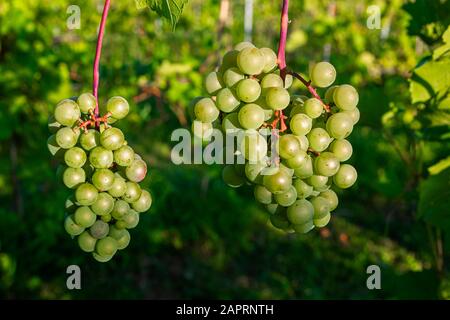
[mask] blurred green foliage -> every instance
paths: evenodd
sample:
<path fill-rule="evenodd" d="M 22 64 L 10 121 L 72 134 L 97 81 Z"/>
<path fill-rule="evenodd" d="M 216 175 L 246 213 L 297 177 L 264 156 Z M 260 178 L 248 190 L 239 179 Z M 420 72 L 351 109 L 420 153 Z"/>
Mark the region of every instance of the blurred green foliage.
<path fill-rule="evenodd" d="M 68 1 L 11 0 L 0 4 L 0 298 L 65 299 L 90 298 L 237 298 L 314 299 L 337 298 L 364 299 L 449 298 L 450 197 L 450 97 L 450 60 L 449 1 L 342 1 L 291 1 L 287 60 L 290 68 L 306 74 L 311 63 L 329 58 L 338 71 L 338 83 L 352 83 L 360 93 L 361 120 L 350 139 L 354 146 L 353 163 L 360 173 L 357 185 L 340 195 L 341 203 L 328 228 L 303 236 L 285 235 L 268 226 L 266 213 L 253 202 L 251 189 L 228 189 L 220 179 L 220 168 L 213 166 L 176 166 L 170 163 L 170 134 L 173 129 L 188 125 L 185 109 L 193 98 L 202 94 L 202 77 L 217 65 L 219 55 L 243 38 L 244 1 L 232 1 L 230 13 L 222 29 L 219 23 L 219 1 L 191 0 L 186 6 L 175 31 L 149 10 L 138 10 L 134 1 L 113 1 L 106 29 L 101 67 L 100 99 L 103 104 L 110 96 L 121 95 L 132 101 L 132 113 L 120 125 L 140 154 L 144 155 L 150 167 L 150 176 L 143 182 L 154 194 L 154 206 L 132 233 L 132 245 L 107 264 L 98 264 L 88 255 L 82 253 L 62 228 L 64 201 L 68 194 L 55 178 L 55 168 L 46 149 L 48 115 L 59 100 L 90 90 L 93 57 L 102 1 L 77 0 L 81 10 L 81 28 L 73 31 L 66 27 Z M 255 3 L 253 41 L 259 46 L 277 47 L 280 1 L 262 1 Z M 82 268 L 82 291 L 66 290 L 66 267 L 76 263 Z M 366 287 L 366 267 L 372 264 L 380 265 L 382 272 L 382 290 L 369 291 Z M 368 5 L 378 5 L 381 13 L 381 29 L 369 29 L 366 25 Z M 293 90 L 304 93 L 300 83 Z"/>

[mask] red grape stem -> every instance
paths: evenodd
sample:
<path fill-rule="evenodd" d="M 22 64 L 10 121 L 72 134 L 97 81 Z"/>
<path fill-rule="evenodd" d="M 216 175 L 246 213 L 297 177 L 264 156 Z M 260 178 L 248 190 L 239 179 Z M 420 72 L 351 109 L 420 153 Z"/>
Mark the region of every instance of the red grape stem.
<path fill-rule="evenodd" d="M 87 131 L 89 126 L 96 127 L 94 128 L 99 128 L 100 124 L 103 123 L 107 126 L 108 126 L 108 118 L 111 117 L 111 113 L 109 112 L 103 116 L 102 117 L 96 116 L 94 111 L 93 113 L 91 110 L 90 115 L 88 120 L 82 121 L 80 118 L 79 123 L 80 121 L 79 127 L 85 131 Z"/>
<path fill-rule="evenodd" d="M 287 74 L 289 74 L 293 76 L 302 82 L 306 87 L 311 94 L 322 103 L 326 112 L 329 113 L 331 112 L 330 106 L 325 103 L 324 102 L 319 95 L 316 90 L 311 84 L 311 81 L 307 81 L 299 74 L 295 72 L 291 71 L 287 71 Z"/>
<path fill-rule="evenodd" d="M 94 63 L 93 68 L 93 94 L 96 100 L 96 106 L 94 112 L 95 117 L 99 116 L 98 94 L 99 80 L 100 76 L 99 71 L 99 67 L 103 40 L 105 29 L 106 22 L 110 5 L 110 0 L 105 0 L 101 21 L 98 34 Z"/>
<path fill-rule="evenodd" d="M 280 75 L 284 83 L 286 75 L 286 60 L 285 53 L 287 37 L 288 28 L 289 20 L 288 16 L 289 0 L 283 0 L 280 27 L 280 38 L 279 42 L 277 60 L 280 71 Z M 283 132 L 287 130 L 287 127 L 285 121 L 285 117 L 282 110 L 274 112 L 276 117 L 272 124 L 272 128 L 276 128 L 279 121 L 280 123 L 280 132 Z"/>

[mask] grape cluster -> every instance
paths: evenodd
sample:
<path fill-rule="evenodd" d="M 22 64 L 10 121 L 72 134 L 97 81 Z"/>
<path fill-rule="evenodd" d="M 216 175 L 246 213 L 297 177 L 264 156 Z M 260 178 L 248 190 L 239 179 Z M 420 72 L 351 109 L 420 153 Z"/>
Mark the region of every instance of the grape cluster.
<path fill-rule="evenodd" d="M 108 114 L 102 118 L 95 117 L 94 112 L 96 100 L 91 93 L 84 93 L 76 99 L 66 99 L 57 104 L 54 114 L 50 116 L 48 126 L 52 134 L 47 141 L 48 150 L 60 163 L 56 173 L 62 180 L 65 186 L 73 190 L 73 194 L 66 200 L 65 207 L 67 215 L 64 222 L 65 231 L 73 237 L 78 236 L 77 241 L 83 251 L 91 253 L 98 262 L 108 262 L 117 251 L 126 248 L 130 241 L 130 234 L 127 229 L 136 227 L 140 218 L 139 214 L 148 211 L 152 202 L 151 194 L 140 187 L 139 183 L 144 179 L 147 173 L 147 165 L 142 159 L 128 144 L 121 130 L 109 125 L 129 114 L 129 103 L 123 97 L 113 97 L 108 100 L 106 107 Z"/>
<path fill-rule="evenodd" d="M 210 143 L 213 131 L 218 128 L 226 137 L 233 133 L 240 132 L 235 147 L 231 152 L 235 156 L 245 157 L 245 164 L 225 164 L 221 176 L 230 187 L 238 187 L 245 184 L 253 185 L 255 199 L 265 206 L 270 215 L 270 222 L 277 228 L 290 232 L 307 233 L 315 227 L 324 227 L 330 220 L 330 214 L 338 205 L 338 198 L 335 190 L 350 188 L 357 180 L 357 172 L 352 165 L 345 163 L 352 155 L 352 146 L 346 138 L 350 135 L 360 116 L 357 106 L 359 97 L 355 88 L 347 84 L 331 86 L 336 78 L 336 69 L 329 62 L 319 62 L 313 66 L 310 73 L 311 85 L 307 83 L 313 94 L 311 98 L 290 94 L 288 90 L 292 84 L 293 78 L 290 72 L 282 78 L 277 62 L 277 55 L 269 48 L 258 48 L 245 41 L 225 54 L 218 71 L 209 73 L 205 80 L 205 88 L 210 97 L 197 97 L 192 104 L 191 110 L 194 138 L 199 139 L 205 144 Z M 328 88 L 323 101 L 313 87 Z M 274 136 L 267 133 L 281 126 Z M 225 153 L 228 146 L 224 144 Z"/>

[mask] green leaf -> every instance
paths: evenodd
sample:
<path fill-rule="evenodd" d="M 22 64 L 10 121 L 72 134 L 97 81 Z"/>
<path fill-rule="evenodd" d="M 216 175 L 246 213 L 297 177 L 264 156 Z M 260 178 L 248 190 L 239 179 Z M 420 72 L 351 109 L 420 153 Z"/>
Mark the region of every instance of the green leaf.
<path fill-rule="evenodd" d="M 436 60 L 447 53 L 450 52 L 450 25 L 445 32 L 442 37 L 443 39 L 444 45 L 441 46 L 435 49 L 433 53 L 433 59 Z"/>
<path fill-rule="evenodd" d="M 154 11 L 159 15 L 169 20 L 173 30 L 174 30 L 179 19 L 181 15 L 185 5 L 187 4 L 188 0 L 147 0 L 147 7 Z"/>
<path fill-rule="evenodd" d="M 412 103 L 422 102 L 426 102 L 437 95 L 441 91 L 446 91 L 450 86 L 450 59 L 446 59 L 439 61 L 430 61 L 424 64 L 415 70 L 411 79 L 410 80 L 410 90 L 412 99 Z"/>
<path fill-rule="evenodd" d="M 418 216 L 435 226 L 445 230 L 450 230 L 450 206 L 448 202 L 450 198 L 450 168 L 448 168 L 439 174 L 429 176 L 426 180 L 421 183 L 420 188 L 418 212 Z"/>
<path fill-rule="evenodd" d="M 439 161 L 439 162 L 428 168 L 428 170 L 431 175 L 435 175 L 450 167 L 450 156 L 446 158 Z"/>

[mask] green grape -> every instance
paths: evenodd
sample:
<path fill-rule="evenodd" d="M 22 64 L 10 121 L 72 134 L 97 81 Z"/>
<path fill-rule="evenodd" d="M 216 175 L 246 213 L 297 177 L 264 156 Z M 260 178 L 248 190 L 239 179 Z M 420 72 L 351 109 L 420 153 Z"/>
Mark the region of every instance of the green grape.
<path fill-rule="evenodd" d="M 266 103 L 268 107 L 274 110 L 282 110 L 286 108 L 289 104 L 290 102 L 290 97 L 289 93 L 286 89 L 282 88 L 272 87 L 273 88 L 268 88 L 266 92 Z"/>
<path fill-rule="evenodd" d="M 81 111 L 81 112 L 86 114 L 95 110 L 97 104 L 96 102 L 96 98 L 90 93 L 83 93 L 78 97 L 77 102 L 79 107 Z"/>
<path fill-rule="evenodd" d="M 293 225 L 293 229 L 298 233 L 305 234 L 312 230 L 315 227 L 313 221 L 309 221 L 303 224 Z"/>
<path fill-rule="evenodd" d="M 117 240 L 111 237 L 108 236 L 104 238 L 97 241 L 96 247 L 96 251 L 99 255 L 104 257 L 109 256 L 111 256 L 115 254 L 117 250 Z"/>
<path fill-rule="evenodd" d="M 56 140 L 56 135 L 52 135 L 48 138 L 47 143 L 47 147 L 49 151 L 52 156 L 56 156 L 59 153 L 63 152 L 65 153 L 61 147 L 58 144 Z"/>
<path fill-rule="evenodd" d="M 134 210 L 130 209 L 126 215 L 122 218 L 122 220 L 125 224 L 125 226 L 127 229 L 131 229 L 136 227 L 138 225 L 139 221 L 140 218 L 139 213 Z"/>
<path fill-rule="evenodd" d="M 113 164 L 113 152 L 110 150 L 108 150 L 103 147 L 96 147 L 90 152 L 89 156 L 89 160 L 92 166 L 97 169 L 108 168 Z"/>
<path fill-rule="evenodd" d="M 48 119 L 48 128 L 50 132 L 50 133 L 54 134 L 60 129 L 62 125 L 58 122 L 56 120 L 54 116 L 55 115 L 50 115 Z"/>
<path fill-rule="evenodd" d="M 127 167 L 125 171 L 127 177 L 130 181 L 137 182 L 141 182 L 145 177 L 147 173 L 147 167 L 146 163 L 142 160 L 138 160 L 133 161 L 130 166 Z"/>
<path fill-rule="evenodd" d="M 346 114 L 352 119 L 353 123 L 354 124 L 358 123 L 360 119 L 360 112 L 358 108 L 356 106 L 355 108 L 349 111 L 344 111 L 341 113 Z"/>
<path fill-rule="evenodd" d="M 266 211 L 271 215 L 275 214 L 280 206 L 278 204 L 274 203 L 270 203 L 270 204 L 265 205 Z"/>
<path fill-rule="evenodd" d="M 282 193 L 274 195 L 275 201 L 280 205 L 285 207 L 289 207 L 290 206 L 296 201 L 297 197 L 297 192 L 294 186 L 291 186 L 288 190 Z"/>
<path fill-rule="evenodd" d="M 113 151 L 118 149 L 124 144 L 125 140 L 123 132 L 120 129 L 111 127 L 103 131 L 100 136 L 100 142 L 103 147 L 109 150 Z"/>
<path fill-rule="evenodd" d="M 64 149 L 69 149 L 75 146 L 77 142 L 78 138 L 78 134 L 72 129 L 68 127 L 64 127 L 60 129 L 59 129 L 57 133 L 56 134 L 56 141 L 59 146 Z"/>
<path fill-rule="evenodd" d="M 243 128 L 248 129 L 256 129 L 260 127 L 264 123 L 265 115 L 264 111 L 261 107 L 256 104 L 246 104 L 239 110 L 238 117 L 239 123 Z"/>
<path fill-rule="evenodd" d="M 150 208 L 152 203 L 152 199 L 151 195 L 147 190 L 143 189 L 139 198 L 139 199 L 131 204 L 131 207 L 136 211 L 140 213 L 147 212 Z"/>
<path fill-rule="evenodd" d="M 118 229 L 125 229 L 126 227 L 126 223 L 122 220 L 118 220 L 120 221 L 115 221 L 117 222 L 113 225 Z"/>
<path fill-rule="evenodd" d="M 255 103 L 256 104 L 260 106 L 263 109 L 265 116 L 264 120 L 266 121 L 271 119 L 274 113 L 274 110 L 269 108 L 266 104 L 265 99 L 266 98 L 261 95 Z"/>
<path fill-rule="evenodd" d="M 217 108 L 222 111 L 228 113 L 233 111 L 237 109 L 240 103 L 235 94 L 228 88 L 222 88 L 217 94 L 216 98 L 216 102 Z"/>
<path fill-rule="evenodd" d="M 73 214 L 66 217 L 64 223 L 64 227 L 67 233 L 72 236 L 76 236 L 81 234 L 85 229 L 85 228 L 79 225 L 75 222 L 74 216 Z"/>
<path fill-rule="evenodd" d="M 284 170 L 286 172 L 292 177 L 294 176 L 294 169 L 287 167 L 282 161 L 279 166 L 280 170 Z"/>
<path fill-rule="evenodd" d="M 87 151 L 89 151 L 96 147 L 100 145 L 100 134 L 97 130 L 93 129 L 89 129 L 87 132 L 80 134 L 80 144 L 83 149 Z"/>
<path fill-rule="evenodd" d="M 347 161 L 351 157 L 353 150 L 351 143 L 347 140 L 344 139 L 340 140 L 336 140 L 331 143 L 329 147 L 329 149 L 339 161 L 343 162 Z"/>
<path fill-rule="evenodd" d="M 106 237 L 108 235 L 109 231 L 109 224 L 103 221 L 99 220 L 98 220 L 90 227 L 89 231 L 91 236 L 96 239 L 102 239 Z"/>
<path fill-rule="evenodd" d="M 70 213 L 71 214 L 75 212 L 75 211 L 78 207 L 75 202 L 75 198 L 74 195 L 70 195 L 66 200 L 65 204 L 65 208 L 66 212 Z"/>
<path fill-rule="evenodd" d="M 91 205 L 91 210 L 96 214 L 100 216 L 107 215 L 111 213 L 114 207 L 115 202 L 113 198 L 110 194 L 104 192 L 100 192 L 102 193 L 99 193 L 97 198 L 95 202 Z"/>
<path fill-rule="evenodd" d="M 73 168 L 82 168 L 85 163 L 87 159 L 86 153 L 80 148 L 78 147 L 73 147 L 66 151 L 64 157 L 66 165 Z"/>
<path fill-rule="evenodd" d="M 239 187 L 243 185 L 245 181 L 245 179 L 237 173 L 234 166 L 232 165 L 227 165 L 223 168 L 222 173 L 222 178 L 225 183 L 229 186 L 235 188 Z"/>
<path fill-rule="evenodd" d="M 87 252 L 92 252 L 95 250 L 95 246 L 97 241 L 98 240 L 93 237 L 92 237 L 88 231 L 83 231 L 85 232 L 81 233 L 77 240 L 78 244 L 82 251 Z"/>
<path fill-rule="evenodd" d="M 265 57 L 261 51 L 257 48 L 253 47 L 248 47 L 243 49 L 238 53 L 237 60 L 237 64 L 240 70 L 244 73 L 250 75 L 255 75 L 260 74 L 263 70 L 265 66 Z"/>
<path fill-rule="evenodd" d="M 209 139 L 212 135 L 213 131 L 213 127 L 211 123 L 204 123 L 200 122 L 202 121 L 194 120 L 192 124 L 192 131 L 194 135 L 196 138 L 205 139 Z"/>
<path fill-rule="evenodd" d="M 332 140 L 326 130 L 325 130 L 321 128 L 314 128 L 308 133 L 307 137 L 309 141 L 310 145 L 310 146 L 314 151 L 321 152 L 328 148 L 328 147 Z"/>
<path fill-rule="evenodd" d="M 310 156 L 307 156 L 307 158 L 305 162 L 299 167 L 295 168 L 294 171 L 295 174 L 298 178 L 303 179 L 310 177 L 313 175 L 313 167 L 312 160 Z"/>
<path fill-rule="evenodd" d="M 262 181 L 262 177 L 261 173 L 267 166 L 263 163 L 253 163 L 247 162 L 245 165 L 245 175 L 249 181 L 250 181 L 254 183 L 261 183 Z"/>
<path fill-rule="evenodd" d="M 331 116 L 328 120 L 326 124 L 326 128 L 329 133 L 333 137 L 337 139 L 342 139 L 348 137 L 351 133 L 353 129 L 353 122 L 351 118 L 347 114 L 343 113 L 336 113 Z"/>
<path fill-rule="evenodd" d="M 223 56 L 222 63 L 219 69 L 219 72 L 224 73 L 226 70 L 237 66 L 237 56 L 239 52 L 238 50 L 233 50 L 229 51 Z"/>
<path fill-rule="evenodd" d="M 125 193 L 127 189 L 126 182 L 119 174 L 115 173 L 115 176 L 114 181 L 111 187 L 108 191 L 108 193 L 112 196 L 116 198 L 118 198 L 122 197 Z"/>
<path fill-rule="evenodd" d="M 286 210 L 280 211 L 278 209 L 276 213 L 271 215 L 270 217 L 270 221 L 274 227 L 283 230 L 285 230 L 289 228 L 291 224 L 290 223 L 286 215 Z"/>
<path fill-rule="evenodd" d="M 134 151 L 130 146 L 126 145 L 125 145 L 114 151 L 113 156 L 114 162 L 118 164 L 117 165 L 125 167 L 131 165 L 134 159 Z"/>
<path fill-rule="evenodd" d="M 331 218 L 330 212 L 324 216 L 324 217 L 316 219 L 313 220 L 315 226 L 319 228 L 325 227 L 329 222 Z"/>
<path fill-rule="evenodd" d="M 220 112 L 219 111 L 216 106 L 214 102 L 211 98 L 203 98 L 196 103 L 194 109 L 194 113 L 197 119 L 203 122 L 211 122 L 215 121 L 218 117 Z"/>
<path fill-rule="evenodd" d="M 247 130 L 243 138 L 240 142 L 240 146 L 239 148 L 243 156 L 252 163 L 256 163 L 260 162 L 264 159 L 267 154 L 267 142 L 264 137 L 254 130 Z"/>
<path fill-rule="evenodd" d="M 82 168 L 71 168 L 69 167 L 64 170 L 63 177 L 63 182 L 65 186 L 71 189 L 78 187 L 78 186 L 86 181 L 86 177 L 85 172 Z"/>
<path fill-rule="evenodd" d="M 95 252 L 92 252 L 93 257 L 96 261 L 104 263 L 110 261 L 112 259 L 113 255 L 107 256 L 102 256 Z"/>
<path fill-rule="evenodd" d="M 315 98 L 312 98 L 305 101 L 304 107 L 306 115 L 313 119 L 318 118 L 322 113 L 324 109 L 323 108 L 321 101 Z"/>
<path fill-rule="evenodd" d="M 126 201 L 122 200 L 116 200 L 114 204 L 113 210 L 111 212 L 112 217 L 118 220 L 122 219 L 125 214 L 130 210 L 130 206 Z"/>
<path fill-rule="evenodd" d="M 356 169 L 352 166 L 348 164 L 342 164 L 339 169 L 335 176 L 333 177 L 333 181 L 336 186 L 342 189 L 345 189 L 350 187 L 356 182 L 357 178 L 357 173 Z"/>
<path fill-rule="evenodd" d="M 301 149 L 300 144 L 298 140 L 294 135 L 290 134 L 285 134 L 279 138 L 277 142 L 279 149 L 279 154 L 282 158 L 287 159 L 289 159 L 297 155 Z"/>
<path fill-rule="evenodd" d="M 100 217 L 101 221 L 108 223 L 112 220 L 112 218 L 111 214 L 107 214 L 105 215 L 101 215 Z"/>
<path fill-rule="evenodd" d="M 307 134 L 311 131 L 312 127 L 312 120 L 308 115 L 301 113 L 297 114 L 295 114 L 291 119 L 290 124 L 290 128 L 293 134 L 300 136 L 303 136 Z"/>
<path fill-rule="evenodd" d="M 357 105 L 359 101 L 359 96 L 355 88 L 350 85 L 341 85 L 337 88 L 334 91 L 333 95 L 333 99 L 337 107 L 342 110 L 349 111 L 354 109 Z"/>
<path fill-rule="evenodd" d="M 260 48 L 260 52 L 263 54 L 265 63 L 264 67 L 262 71 L 262 72 L 267 73 L 268 73 L 275 69 L 276 65 L 277 67 L 278 60 L 277 56 L 273 50 L 269 48 L 263 47 L 264 48 Z"/>
<path fill-rule="evenodd" d="M 269 73 L 264 76 L 261 81 L 261 85 L 262 89 L 268 89 L 266 88 L 276 87 L 283 88 L 283 82 L 282 78 L 278 75 L 273 73 Z"/>
<path fill-rule="evenodd" d="M 109 190 L 112 186 L 114 182 L 115 176 L 113 172 L 111 170 L 107 169 L 96 169 L 92 177 L 92 182 L 95 187 L 100 191 L 105 191 Z"/>
<path fill-rule="evenodd" d="M 124 249 L 129 245 L 130 241 L 130 233 L 125 229 L 119 229 L 113 226 L 111 226 L 109 236 L 117 240 L 117 246 L 118 250 L 120 250 Z"/>
<path fill-rule="evenodd" d="M 314 164 L 317 174 L 328 177 L 335 175 L 338 170 L 340 165 L 339 160 L 333 153 L 329 152 L 323 152 L 316 158 Z"/>
<path fill-rule="evenodd" d="M 110 113 L 113 118 L 118 120 L 122 119 L 128 115 L 129 111 L 130 108 L 128 103 L 127 100 L 122 97 L 118 96 L 116 96 L 109 99 L 106 106 L 107 111 Z"/>
<path fill-rule="evenodd" d="M 318 196 L 319 197 L 315 197 L 310 200 L 312 205 L 314 209 L 314 219 L 320 219 L 329 214 L 330 210 L 330 205 L 329 201 L 325 198 Z"/>
<path fill-rule="evenodd" d="M 295 135 L 295 136 L 297 139 L 299 141 L 301 150 L 306 151 L 308 150 L 309 146 L 309 142 L 308 138 L 304 135 Z"/>
<path fill-rule="evenodd" d="M 292 86 L 293 82 L 293 76 L 290 74 L 286 74 L 285 76 L 284 83 L 284 87 L 285 89 L 289 89 Z"/>
<path fill-rule="evenodd" d="M 333 103 L 334 102 L 333 97 L 335 89 L 339 87 L 338 85 L 335 85 L 328 88 L 325 93 L 325 101 L 329 104 Z"/>
<path fill-rule="evenodd" d="M 222 128 L 224 132 L 230 134 L 235 133 L 242 129 L 241 125 L 240 125 L 238 117 L 238 113 L 234 112 L 226 115 L 225 116 L 222 121 Z"/>
<path fill-rule="evenodd" d="M 311 177 L 307 178 L 307 183 L 317 190 L 321 190 L 325 188 L 327 188 L 328 178 L 327 176 L 317 175 L 312 175 Z"/>
<path fill-rule="evenodd" d="M 285 170 L 281 170 L 280 168 L 277 172 L 271 175 L 265 175 L 263 178 L 263 185 L 271 192 L 276 195 L 284 192 L 288 191 L 292 184 L 292 176 Z"/>
<path fill-rule="evenodd" d="M 77 209 L 74 214 L 74 221 L 79 225 L 85 228 L 87 228 L 91 226 L 95 223 L 96 219 L 96 216 L 89 207 L 85 206 L 82 206 Z"/>
<path fill-rule="evenodd" d="M 238 51 L 242 51 L 243 49 L 250 48 L 255 48 L 255 47 L 252 43 L 247 41 L 242 41 L 244 42 L 241 42 L 236 45 L 235 45 L 234 49 Z"/>
<path fill-rule="evenodd" d="M 263 204 L 269 205 L 270 204 L 273 202 L 273 196 L 271 192 L 265 187 L 261 185 L 256 185 L 254 188 L 254 196 L 257 201 Z"/>
<path fill-rule="evenodd" d="M 307 223 L 313 219 L 314 213 L 314 209 L 312 204 L 308 200 L 303 199 L 299 200 L 296 200 L 292 205 L 287 208 L 287 217 L 290 222 L 295 225 L 299 225 Z"/>
<path fill-rule="evenodd" d="M 69 99 L 67 99 L 60 102 L 56 107 L 54 111 L 54 116 L 56 121 L 61 124 L 68 127 L 72 127 L 81 117 L 81 112 L 79 107 L 76 102 Z"/>
<path fill-rule="evenodd" d="M 133 182 L 126 182 L 126 191 L 122 198 L 124 200 L 129 203 L 135 202 L 136 201 L 140 198 L 142 191 L 140 187 L 137 183 Z"/>
<path fill-rule="evenodd" d="M 237 68 L 236 67 L 232 67 L 224 72 L 223 80 L 225 84 L 228 88 L 232 88 L 233 87 L 239 82 L 244 79 L 245 79 L 245 75 Z"/>
<path fill-rule="evenodd" d="M 293 183 L 293 185 L 297 192 L 297 198 L 302 199 L 308 198 L 308 197 L 312 195 L 313 191 L 313 187 L 304 182 L 302 179 L 295 179 Z"/>
<path fill-rule="evenodd" d="M 305 164 L 308 159 L 308 156 L 306 152 L 301 149 L 300 149 L 295 156 L 287 160 L 286 161 L 286 165 L 290 168 L 294 169 L 300 167 Z"/>
<path fill-rule="evenodd" d="M 324 198 L 328 201 L 329 209 L 330 211 L 334 211 L 337 207 L 339 203 L 338 198 L 336 194 L 333 190 L 329 189 L 320 193 L 320 197 Z"/>
<path fill-rule="evenodd" d="M 311 80 L 314 85 L 319 87 L 324 88 L 329 86 L 335 81 L 336 77 L 336 71 L 334 67 L 334 66 L 327 62 L 320 62 L 316 64 L 315 64 L 311 70 L 310 75 Z"/>
<path fill-rule="evenodd" d="M 209 95 L 214 95 L 223 87 L 220 74 L 216 72 L 210 72 L 205 79 L 205 88 Z"/>
<path fill-rule="evenodd" d="M 259 97 L 261 93 L 261 87 L 257 81 L 253 79 L 248 78 L 248 79 L 241 80 L 237 85 L 236 88 L 236 94 L 239 99 L 244 102 L 250 103 L 256 101 Z"/>
<path fill-rule="evenodd" d="M 79 205 L 86 206 L 92 205 L 97 199 L 98 195 L 98 191 L 92 184 L 88 183 L 84 183 L 80 185 L 76 189 L 75 193 L 75 197 L 76 201 Z"/>

